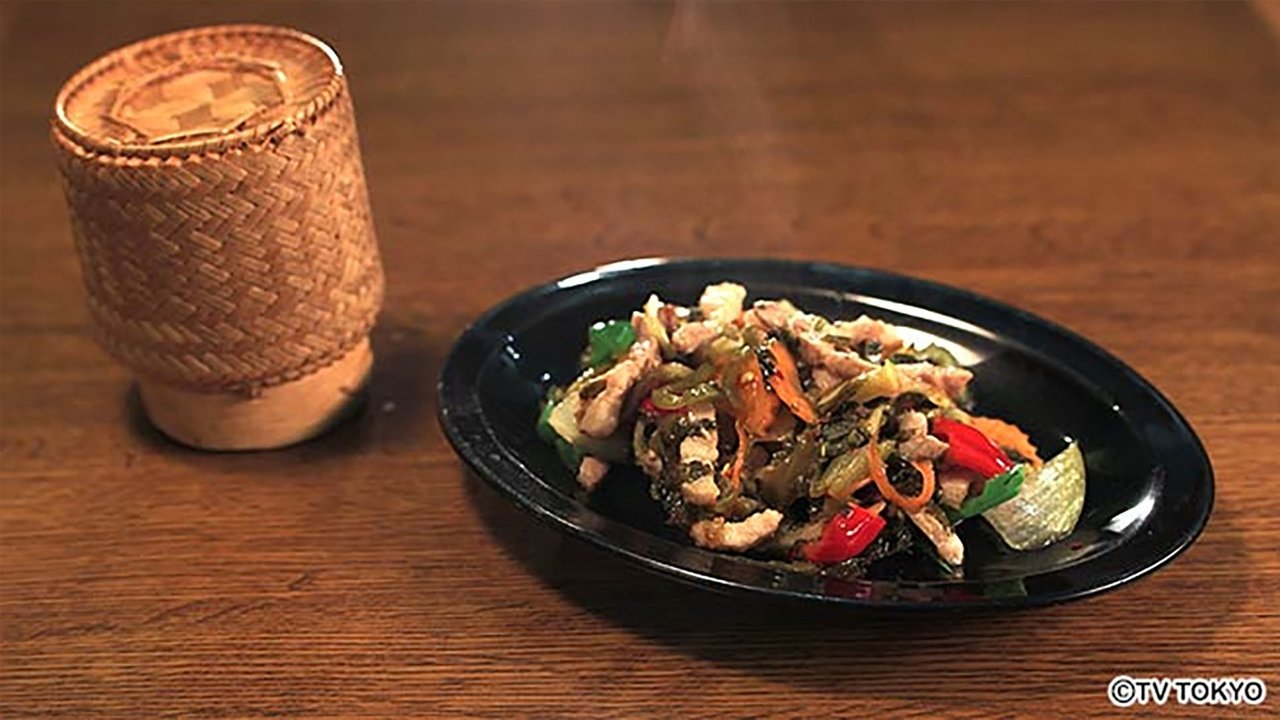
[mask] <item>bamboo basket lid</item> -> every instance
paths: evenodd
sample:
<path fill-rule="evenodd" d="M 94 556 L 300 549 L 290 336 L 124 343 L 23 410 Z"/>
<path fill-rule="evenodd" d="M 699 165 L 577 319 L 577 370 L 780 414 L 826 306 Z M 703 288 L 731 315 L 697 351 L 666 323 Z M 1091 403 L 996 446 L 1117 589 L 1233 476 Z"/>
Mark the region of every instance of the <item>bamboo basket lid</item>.
<path fill-rule="evenodd" d="M 251 25 L 231 25 L 181 31 L 138 42 L 107 55 L 84 68 L 65 84 L 55 103 L 56 130 L 85 150 L 143 158 L 201 154 L 262 142 L 313 120 L 342 92 L 343 70 L 336 53 L 313 36 L 285 28 Z"/>

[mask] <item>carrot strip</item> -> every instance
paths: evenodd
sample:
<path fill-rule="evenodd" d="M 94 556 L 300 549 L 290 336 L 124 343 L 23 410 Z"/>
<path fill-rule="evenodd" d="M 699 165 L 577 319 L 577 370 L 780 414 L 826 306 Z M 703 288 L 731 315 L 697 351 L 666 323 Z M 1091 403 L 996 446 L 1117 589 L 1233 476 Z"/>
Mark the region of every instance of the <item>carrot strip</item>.
<path fill-rule="evenodd" d="M 750 444 L 750 439 L 742 423 L 735 422 L 738 445 L 732 462 L 727 472 L 727 476 L 731 484 L 732 492 L 738 492 L 741 482 L 741 473 L 744 467 L 747 454 Z"/>
<path fill-rule="evenodd" d="M 842 493 L 842 495 L 851 495 L 873 481 L 873 477 L 870 475 L 860 480 L 855 481 L 849 488 L 848 493 Z"/>
<path fill-rule="evenodd" d="M 871 477 L 886 500 L 911 513 L 921 511 L 931 498 L 936 484 L 931 462 L 926 468 L 920 464 L 912 463 L 922 474 L 924 481 L 921 492 L 913 497 L 905 497 L 890 482 L 876 443 L 874 439 L 867 445 L 867 451 Z"/>
<path fill-rule="evenodd" d="M 999 419 L 979 416 L 970 416 L 968 424 L 985 435 L 994 443 L 1001 448 L 1011 451 L 1027 459 L 1037 468 L 1043 465 L 1036 447 L 1032 444 L 1028 435 L 1015 425 Z"/>
<path fill-rule="evenodd" d="M 911 465 L 922 475 L 923 481 L 923 485 L 920 493 L 917 497 L 920 501 L 921 509 L 932 497 L 936 488 L 936 479 L 932 461 L 927 460 L 911 461 Z"/>
<path fill-rule="evenodd" d="M 753 355 L 748 355 L 743 358 L 743 364 L 737 375 L 728 381 L 736 383 L 737 394 L 740 399 L 740 414 L 738 419 L 752 435 L 763 436 L 767 433 L 777 414 L 779 404 L 779 399 L 766 388 L 762 369 L 757 358 Z"/>
<path fill-rule="evenodd" d="M 816 409 L 801 388 L 799 374 L 795 361 L 784 343 L 776 340 L 769 343 L 769 352 L 774 362 L 775 372 L 769 379 L 769 385 L 781 401 L 800 419 L 809 424 L 816 424 L 819 418 Z"/>

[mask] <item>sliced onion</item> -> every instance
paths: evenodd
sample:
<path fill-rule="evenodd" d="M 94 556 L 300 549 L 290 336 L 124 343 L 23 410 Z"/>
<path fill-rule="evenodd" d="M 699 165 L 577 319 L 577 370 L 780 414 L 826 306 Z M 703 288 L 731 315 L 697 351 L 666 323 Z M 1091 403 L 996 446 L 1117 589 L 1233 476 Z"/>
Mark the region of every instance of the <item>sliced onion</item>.
<path fill-rule="evenodd" d="M 622 433 L 617 433 L 607 438 L 593 438 L 581 432 L 578 425 L 577 416 L 582 402 L 577 392 L 570 392 L 552 408 L 548 416 L 548 423 L 555 433 L 582 453 L 595 456 L 610 462 L 627 462 L 629 455 L 629 439 Z"/>
<path fill-rule="evenodd" d="M 1085 493 L 1085 468 L 1083 456 L 1075 442 L 1046 463 L 1036 472 L 1028 474 L 1017 496 L 984 513 L 983 517 L 990 523 L 1009 546 L 1017 550 L 1030 550 L 1043 547 L 1067 536 L 1073 531 L 1082 511 Z"/>

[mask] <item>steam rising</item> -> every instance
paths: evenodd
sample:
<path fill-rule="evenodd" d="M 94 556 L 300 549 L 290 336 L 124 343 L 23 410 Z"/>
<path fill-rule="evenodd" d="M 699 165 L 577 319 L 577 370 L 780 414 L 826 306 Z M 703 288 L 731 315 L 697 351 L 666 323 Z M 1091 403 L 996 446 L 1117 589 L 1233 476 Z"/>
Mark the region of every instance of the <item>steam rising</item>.
<path fill-rule="evenodd" d="M 770 21 L 766 26 L 779 28 L 779 35 L 785 37 L 786 9 L 782 4 L 758 4 L 714 3 L 701 0 L 678 0 L 666 36 L 663 60 L 690 88 L 704 112 L 712 131 L 719 137 L 739 177 L 742 201 L 751 207 L 752 238 L 763 241 L 762 249 L 778 249 L 789 234 L 798 213 L 794 185 L 798 170 L 783 143 L 777 115 L 759 77 L 761 71 L 734 43 L 750 43 L 753 37 L 735 32 L 736 21 L 742 12 L 767 13 Z"/>

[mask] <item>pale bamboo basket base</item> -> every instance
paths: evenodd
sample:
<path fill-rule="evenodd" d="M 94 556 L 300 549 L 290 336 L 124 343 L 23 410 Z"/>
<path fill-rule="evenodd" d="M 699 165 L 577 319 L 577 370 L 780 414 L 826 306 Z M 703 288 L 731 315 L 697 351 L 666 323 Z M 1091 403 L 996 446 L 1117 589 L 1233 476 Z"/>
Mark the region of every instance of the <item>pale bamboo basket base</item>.
<path fill-rule="evenodd" d="M 139 379 L 140 394 L 146 412 L 152 423 L 171 438 L 189 446 L 211 450 L 257 450 L 278 448 L 306 440 L 324 431 L 340 420 L 353 408 L 368 378 L 374 357 L 366 338 L 336 363 L 295 381 L 267 388 L 258 397 L 250 398 L 234 394 L 197 392 Z"/>

